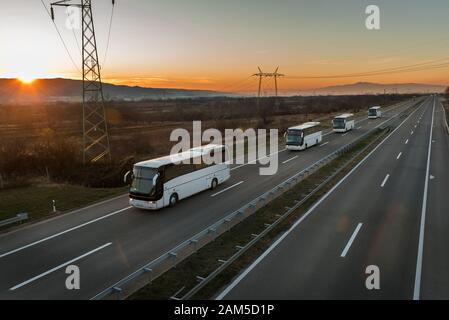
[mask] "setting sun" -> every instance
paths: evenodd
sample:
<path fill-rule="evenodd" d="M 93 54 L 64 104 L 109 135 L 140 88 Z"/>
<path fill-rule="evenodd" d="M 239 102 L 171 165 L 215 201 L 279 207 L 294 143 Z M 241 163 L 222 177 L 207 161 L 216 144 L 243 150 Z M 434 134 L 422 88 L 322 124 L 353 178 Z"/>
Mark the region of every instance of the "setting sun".
<path fill-rule="evenodd" d="M 28 76 L 22 76 L 17 79 L 24 84 L 32 84 L 35 80 L 35 78 Z"/>

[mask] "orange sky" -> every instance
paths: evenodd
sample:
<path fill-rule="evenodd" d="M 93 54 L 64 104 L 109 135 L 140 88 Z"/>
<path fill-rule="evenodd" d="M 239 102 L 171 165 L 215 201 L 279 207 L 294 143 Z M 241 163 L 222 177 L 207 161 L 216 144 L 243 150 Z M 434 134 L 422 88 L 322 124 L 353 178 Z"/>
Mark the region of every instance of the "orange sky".
<path fill-rule="evenodd" d="M 190 0 L 135 0 L 117 1 L 113 22 L 110 45 L 106 62 L 104 58 L 111 7 L 110 1 L 97 1 L 93 3 L 100 60 L 103 64 L 103 81 L 121 84 L 155 87 L 203 89 L 245 92 L 256 92 L 258 79 L 249 77 L 260 67 L 266 72 L 272 72 L 278 65 L 286 77 L 278 82 L 281 93 L 332 85 L 366 81 L 383 83 L 414 82 L 441 84 L 449 83 L 448 66 L 407 73 L 384 74 L 377 76 L 360 76 L 349 78 L 299 79 L 303 76 L 337 75 L 370 71 L 435 61 L 449 62 L 449 39 L 444 34 L 449 28 L 449 21 L 446 16 L 449 11 L 449 0 L 430 0 L 426 2 L 415 0 L 379 1 L 381 12 L 381 31 L 370 31 L 365 28 L 365 7 L 372 1 L 358 0 L 327 1 L 323 0 L 285 0 L 281 2 L 273 0 Z M 4 4 L 0 16 L 0 39 L 5 46 L 0 51 L 0 77 L 43 78 L 57 77 L 80 78 L 79 73 L 70 60 L 47 14 L 39 1 L 15 0 Z M 56 9 L 56 23 L 78 69 L 82 63 L 77 43 L 80 39 L 79 30 L 73 31 L 65 27 L 66 14 L 63 9 Z M 266 80 L 263 87 L 265 93 L 273 90 L 273 84 Z"/>

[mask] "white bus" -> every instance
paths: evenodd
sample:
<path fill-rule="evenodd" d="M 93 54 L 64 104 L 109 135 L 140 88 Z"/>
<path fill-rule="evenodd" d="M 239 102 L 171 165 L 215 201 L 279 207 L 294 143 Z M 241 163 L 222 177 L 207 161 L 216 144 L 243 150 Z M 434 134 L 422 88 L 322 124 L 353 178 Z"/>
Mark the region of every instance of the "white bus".
<path fill-rule="evenodd" d="M 334 132 L 346 132 L 355 128 L 355 124 L 354 115 L 349 113 L 345 114 L 343 114 L 338 116 L 334 118 L 332 123 Z"/>
<path fill-rule="evenodd" d="M 373 106 L 375 107 L 371 107 L 368 111 L 368 117 L 369 119 L 373 119 L 380 118 L 382 114 L 380 106 Z"/>
<path fill-rule="evenodd" d="M 286 146 L 287 150 L 304 150 L 310 147 L 321 143 L 322 139 L 322 130 L 320 126 L 320 122 L 309 122 L 303 124 L 299 126 L 288 128 L 288 129 L 285 135 L 286 139 Z"/>
<path fill-rule="evenodd" d="M 131 206 L 143 209 L 156 210 L 168 206 L 173 207 L 181 200 L 208 189 L 213 189 L 230 178 L 230 168 L 229 155 L 227 147 L 223 145 L 210 145 L 191 149 L 185 152 L 142 162 L 135 164 L 132 172 L 128 172 L 124 178 L 126 182 L 130 183 L 129 195 L 130 199 L 129 202 Z"/>

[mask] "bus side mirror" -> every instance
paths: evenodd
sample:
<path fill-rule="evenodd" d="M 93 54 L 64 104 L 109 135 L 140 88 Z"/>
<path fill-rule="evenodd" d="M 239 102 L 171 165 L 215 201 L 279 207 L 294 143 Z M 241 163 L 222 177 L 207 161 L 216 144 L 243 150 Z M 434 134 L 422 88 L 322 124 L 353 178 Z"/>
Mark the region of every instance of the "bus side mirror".
<path fill-rule="evenodd" d="M 154 187 L 157 183 L 158 178 L 159 179 L 160 174 L 158 173 L 157 172 L 153 178 L 153 185 Z"/>
<path fill-rule="evenodd" d="M 125 184 L 130 184 L 132 179 L 132 173 L 133 172 L 129 171 L 124 175 L 124 179 L 123 180 Z"/>

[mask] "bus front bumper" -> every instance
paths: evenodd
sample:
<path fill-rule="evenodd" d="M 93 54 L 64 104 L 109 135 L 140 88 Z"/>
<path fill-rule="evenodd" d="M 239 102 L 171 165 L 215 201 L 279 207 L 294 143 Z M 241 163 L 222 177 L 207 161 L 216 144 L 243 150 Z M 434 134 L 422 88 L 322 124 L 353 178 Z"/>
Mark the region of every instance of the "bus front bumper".
<path fill-rule="evenodd" d="M 161 200 L 157 201 L 146 201 L 129 198 L 129 204 L 134 207 L 141 209 L 150 210 L 157 210 L 161 208 L 162 207 L 161 202 Z"/>
<path fill-rule="evenodd" d="M 301 146 L 291 145 L 286 145 L 286 149 L 288 150 L 299 151 L 305 149 Z"/>

